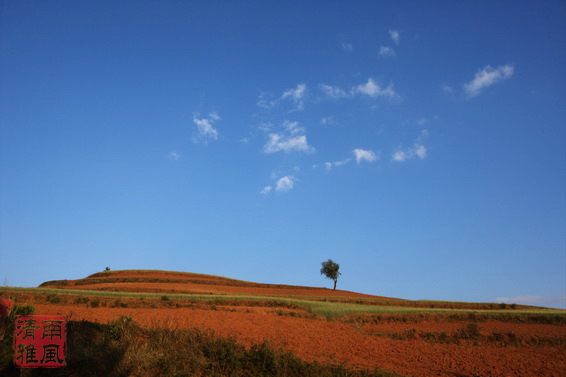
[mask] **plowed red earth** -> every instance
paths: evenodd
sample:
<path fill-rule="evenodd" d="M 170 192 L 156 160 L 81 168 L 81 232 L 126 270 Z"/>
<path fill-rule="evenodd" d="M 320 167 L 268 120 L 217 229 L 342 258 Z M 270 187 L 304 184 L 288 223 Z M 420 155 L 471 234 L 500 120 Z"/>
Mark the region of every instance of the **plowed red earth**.
<path fill-rule="evenodd" d="M 420 339 L 410 340 L 398 340 L 369 334 L 385 334 L 415 329 L 419 332 L 452 332 L 465 326 L 468 322 L 439 322 L 430 320 L 416 323 L 405 323 L 393 321 L 358 326 L 336 320 L 330 321 L 323 318 L 302 318 L 276 314 L 277 308 L 255 307 L 219 307 L 215 310 L 202 308 L 112 308 L 104 307 L 92 308 L 85 305 L 68 305 L 36 304 L 36 313 L 41 314 L 60 314 L 68 316 L 71 320 L 86 320 L 106 323 L 123 315 L 131 317 L 140 324 L 149 326 L 162 325 L 178 328 L 190 328 L 213 329 L 218 336 L 236 336 L 241 343 L 248 345 L 266 339 L 304 359 L 326 362 L 345 362 L 352 367 L 372 368 L 377 367 L 409 376 L 566 376 L 566 345 L 544 346 L 502 346 L 494 344 L 484 344 L 477 346 L 463 342 L 459 345 L 453 344 L 432 344 Z M 540 337 L 566 338 L 566 325 L 519 324 L 489 321 L 480 323 L 482 334 L 513 332 L 526 338 L 533 336 Z M 229 289 L 231 294 L 247 294 L 252 293 L 242 288 L 261 289 L 257 287 L 247 287 L 194 284 L 204 290 Z M 310 296 L 322 296 L 319 291 L 294 287 L 287 289 L 299 292 L 308 291 Z M 139 283 L 138 288 L 147 288 L 145 283 Z M 299 310 L 291 310 L 300 314 L 307 314 Z M 209 278 L 217 284 L 218 278 Z M 265 287 L 274 290 L 279 288 Z"/>
<path fill-rule="evenodd" d="M 175 293 L 205 294 L 256 295 L 298 296 L 313 297 L 338 297 L 361 298 L 388 298 L 386 297 L 369 295 L 360 293 L 322 288 L 267 284 L 260 284 L 208 275 L 196 274 L 180 274 L 160 272 L 148 272 L 141 274 L 133 272 L 111 273 L 110 277 L 124 278 L 164 279 L 187 280 L 181 283 L 158 282 L 117 282 L 76 285 L 76 280 L 68 280 L 68 285 L 60 288 L 95 290 L 108 290 L 128 292 L 152 292 Z M 105 279 L 109 277 L 96 277 L 88 280 L 96 281 Z"/>
<path fill-rule="evenodd" d="M 100 283 L 102 284 L 83 285 L 72 287 L 76 289 L 99 290 L 107 290 L 111 288 L 116 291 L 131 292 L 151 292 L 174 293 L 207 294 L 249 295 L 256 295 L 260 296 L 265 295 L 313 297 L 313 296 L 363 298 L 382 298 L 384 297 L 374 296 L 339 290 L 334 291 L 329 289 L 320 288 L 316 289 L 302 289 L 298 287 L 275 288 L 267 287 L 227 286 L 217 285 L 210 285 L 186 283 Z"/>

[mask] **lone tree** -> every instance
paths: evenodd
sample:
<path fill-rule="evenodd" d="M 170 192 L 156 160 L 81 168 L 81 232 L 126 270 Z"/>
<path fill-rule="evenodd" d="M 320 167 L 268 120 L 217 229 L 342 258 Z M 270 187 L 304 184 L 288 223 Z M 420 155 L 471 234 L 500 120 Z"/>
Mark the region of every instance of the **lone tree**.
<path fill-rule="evenodd" d="M 329 258 L 326 262 L 322 262 L 322 267 L 320 271 L 320 273 L 324 275 L 328 278 L 333 280 L 334 282 L 334 290 L 336 289 L 336 285 L 338 277 L 338 276 L 342 274 L 339 272 L 339 264 L 338 264 L 334 262 L 330 259 Z"/>

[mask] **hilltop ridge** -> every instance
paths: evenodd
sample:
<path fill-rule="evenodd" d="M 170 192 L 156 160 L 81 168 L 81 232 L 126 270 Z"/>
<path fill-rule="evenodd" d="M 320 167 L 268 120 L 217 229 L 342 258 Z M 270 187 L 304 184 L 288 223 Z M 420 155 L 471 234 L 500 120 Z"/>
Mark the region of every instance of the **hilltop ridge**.
<path fill-rule="evenodd" d="M 81 279 L 67 280 L 53 280 L 42 283 L 39 287 L 55 287 L 60 288 L 93 290 L 123 292 L 140 292 L 230 295 L 236 294 L 257 295 L 292 296 L 317 297 L 343 297 L 354 298 L 397 299 L 341 290 L 333 290 L 329 288 L 275 284 L 257 283 L 214 275 L 177 271 L 151 270 L 115 270 L 98 272 Z"/>

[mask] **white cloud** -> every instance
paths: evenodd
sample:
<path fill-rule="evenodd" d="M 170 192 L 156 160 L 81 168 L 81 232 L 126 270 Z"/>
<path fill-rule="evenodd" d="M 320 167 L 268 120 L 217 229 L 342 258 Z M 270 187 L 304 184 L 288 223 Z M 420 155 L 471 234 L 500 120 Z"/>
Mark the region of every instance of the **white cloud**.
<path fill-rule="evenodd" d="M 307 96 L 307 86 L 303 83 L 299 83 L 296 88 L 284 91 L 280 97 L 275 99 L 269 99 L 270 95 L 266 93 L 261 93 L 258 97 L 257 106 L 270 110 L 275 106 L 283 101 L 290 100 L 295 106 L 294 110 L 302 110 L 304 107 L 304 101 Z"/>
<path fill-rule="evenodd" d="M 397 98 L 398 94 L 394 91 L 391 84 L 386 88 L 381 88 L 372 78 L 368 78 L 368 82 L 364 84 L 360 84 L 353 89 L 354 91 L 374 98 L 380 96 L 392 98 Z"/>
<path fill-rule="evenodd" d="M 400 34 L 399 31 L 395 30 L 389 30 L 389 33 L 390 37 L 395 44 L 398 45 L 399 45 L 400 38 Z"/>
<path fill-rule="evenodd" d="M 442 88 L 443 92 L 446 94 L 451 94 L 453 92 L 453 88 L 451 86 L 444 84 L 443 83 Z"/>
<path fill-rule="evenodd" d="M 428 130 L 423 130 L 420 135 L 415 141 L 412 147 L 405 149 L 399 149 L 392 153 L 391 159 L 395 162 L 404 162 L 411 159 L 417 157 L 423 161 L 427 156 L 428 150 L 424 144 L 424 138 L 428 136 Z"/>
<path fill-rule="evenodd" d="M 349 158 L 346 159 L 341 161 L 337 161 L 333 163 L 335 167 L 336 166 L 341 166 L 345 165 L 351 161 L 351 159 Z"/>
<path fill-rule="evenodd" d="M 258 106 L 269 110 L 270 109 L 276 104 L 276 101 L 272 100 L 268 100 L 267 97 L 268 95 L 265 93 L 261 93 L 258 97 L 257 107 Z"/>
<path fill-rule="evenodd" d="M 351 161 L 351 157 L 340 161 L 330 162 L 325 162 L 325 164 L 324 164 L 326 169 L 329 170 L 333 167 L 337 167 L 342 166 L 347 164 Z"/>
<path fill-rule="evenodd" d="M 495 298 L 495 301 L 501 303 L 511 303 L 528 305 L 532 305 L 537 303 L 541 301 L 543 298 L 542 296 L 518 296 L 514 297 L 499 297 Z"/>
<path fill-rule="evenodd" d="M 403 151 L 400 150 L 395 152 L 392 155 L 392 160 L 398 162 L 403 162 L 407 160 L 408 158 L 407 154 Z"/>
<path fill-rule="evenodd" d="M 276 191 L 281 192 L 286 192 L 292 189 L 294 185 L 294 177 L 292 176 L 284 176 L 277 181 L 276 186 Z"/>
<path fill-rule="evenodd" d="M 300 166 L 295 166 L 292 168 L 288 170 L 291 172 L 293 172 L 298 173 L 300 170 Z"/>
<path fill-rule="evenodd" d="M 474 97 L 480 94 L 483 89 L 488 87 L 498 82 L 509 78 L 513 75 L 514 71 L 514 67 L 510 65 L 501 66 L 495 69 L 488 65 L 486 67 L 476 73 L 473 80 L 465 84 L 464 85 L 464 89 L 468 97 Z"/>
<path fill-rule="evenodd" d="M 342 49 L 347 52 L 352 52 L 353 50 L 353 45 L 350 43 L 342 43 Z"/>
<path fill-rule="evenodd" d="M 421 119 L 417 119 L 416 122 L 419 125 L 423 125 L 427 123 L 428 123 L 428 119 L 424 118 L 419 118 Z"/>
<path fill-rule="evenodd" d="M 299 126 L 299 123 L 295 121 L 293 122 L 286 120 L 283 124 L 284 128 L 292 135 L 299 134 L 301 134 L 305 132 L 304 128 Z"/>
<path fill-rule="evenodd" d="M 270 192 L 274 190 L 282 193 L 290 191 L 294 187 L 295 181 L 298 181 L 294 174 L 298 174 L 301 170 L 299 166 L 294 166 L 285 173 L 281 173 L 280 171 L 274 171 L 271 173 L 271 177 L 274 181 L 273 185 L 268 185 L 263 188 L 260 192 L 260 194 L 265 195 L 269 194 Z"/>
<path fill-rule="evenodd" d="M 290 89 L 284 92 L 280 98 L 281 100 L 290 99 L 295 103 L 296 109 L 301 110 L 304 108 L 304 100 L 307 94 L 307 89 L 306 84 L 302 83 L 297 85 L 296 89 Z"/>
<path fill-rule="evenodd" d="M 300 151 L 309 153 L 315 150 L 312 146 L 308 145 L 307 139 L 304 128 L 299 126 L 298 122 L 285 121 L 283 124 L 284 132 L 269 132 L 267 135 L 268 140 L 263 149 L 264 153 L 275 153 L 281 151 L 285 152 Z"/>
<path fill-rule="evenodd" d="M 180 159 L 181 155 L 173 151 L 171 153 L 170 151 L 169 157 L 174 160 L 176 160 Z"/>
<path fill-rule="evenodd" d="M 210 119 L 205 118 L 199 119 L 197 113 L 193 117 L 193 122 L 196 123 L 198 135 L 192 139 L 195 143 L 202 139 L 206 143 L 210 139 L 218 140 L 218 131 L 213 125 L 220 117 L 215 113 L 210 114 Z"/>
<path fill-rule="evenodd" d="M 493 300 L 496 302 L 501 303 L 526 305 L 545 306 L 566 308 L 566 296 L 545 296 L 527 295 L 522 296 L 510 297 L 498 297 Z"/>
<path fill-rule="evenodd" d="M 358 164 L 363 161 L 372 162 L 376 161 L 378 158 L 374 151 L 369 150 L 359 149 L 354 149 L 353 152 L 355 159 Z"/>
<path fill-rule="evenodd" d="M 353 93 L 349 93 L 342 89 L 337 87 L 325 84 L 320 84 L 319 86 L 321 90 L 327 97 L 337 99 L 341 98 L 350 97 Z"/>
<path fill-rule="evenodd" d="M 270 133 L 268 136 L 268 141 L 263 149 L 265 153 L 274 153 L 280 151 L 288 152 L 293 151 L 299 151 L 310 152 L 314 151 L 314 148 L 308 145 L 307 139 L 305 135 L 291 137 L 280 134 Z"/>
<path fill-rule="evenodd" d="M 349 98 L 358 94 L 369 96 L 373 98 L 382 97 L 386 97 L 392 99 L 402 99 L 394 90 L 392 84 L 388 85 L 387 87 L 383 88 L 370 77 L 367 82 L 353 87 L 348 91 L 335 86 L 324 84 L 319 84 L 319 87 L 325 97 L 334 99 Z"/>
<path fill-rule="evenodd" d="M 379 52 L 379 56 L 384 57 L 391 57 L 395 56 L 395 52 L 391 47 L 385 46 L 381 46 Z"/>
<path fill-rule="evenodd" d="M 421 144 L 417 144 L 419 145 L 415 145 L 415 153 L 422 161 L 425 157 L 426 159 L 427 151 L 427 150 L 425 146 Z"/>
<path fill-rule="evenodd" d="M 273 128 L 273 124 L 268 122 L 269 123 L 261 123 L 258 127 L 259 130 L 265 132 L 271 131 Z"/>
<path fill-rule="evenodd" d="M 330 125 L 334 123 L 334 117 L 332 116 L 327 116 L 329 117 L 325 117 L 321 118 L 320 123 L 320 124 L 325 125 Z"/>

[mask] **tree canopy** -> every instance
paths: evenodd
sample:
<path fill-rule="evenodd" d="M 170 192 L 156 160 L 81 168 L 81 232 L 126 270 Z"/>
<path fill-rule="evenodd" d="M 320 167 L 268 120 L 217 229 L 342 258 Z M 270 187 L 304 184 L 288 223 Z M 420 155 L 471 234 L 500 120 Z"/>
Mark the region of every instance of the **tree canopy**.
<path fill-rule="evenodd" d="M 334 281 L 334 290 L 336 289 L 336 285 L 338 277 L 338 276 L 342 274 L 339 272 L 339 264 L 338 264 L 334 262 L 330 259 L 329 258 L 326 262 L 322 262 L 322 267 L 320 271 L 321 274 Z"/>

